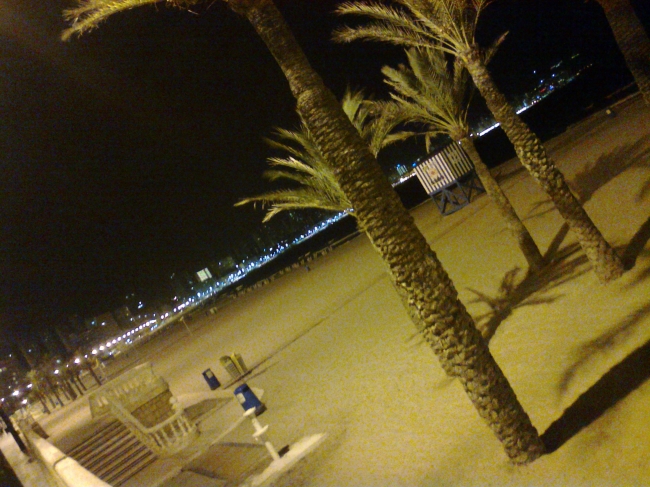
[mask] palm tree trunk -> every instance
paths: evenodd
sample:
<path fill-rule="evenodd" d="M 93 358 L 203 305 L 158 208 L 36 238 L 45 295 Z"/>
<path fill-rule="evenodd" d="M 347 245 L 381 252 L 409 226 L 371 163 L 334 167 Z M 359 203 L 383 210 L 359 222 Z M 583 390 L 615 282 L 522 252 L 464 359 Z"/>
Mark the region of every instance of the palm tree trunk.
<path fill-rule="evenodd" d="M 43 410 L 45 414 L 50 414 L 50 411 L 47 405 L 46 399 L 44 394 L 41 392 L 37 392 L 36 395 L 38 399 L 41 403 L 43 407 Z"/>
<path fill-rule="evenodd" d="M 267 46 L 284 72 L 297 103 L 297 109 L 325 157 L 331 162 L 339 184 L 351 202 L 360 224 L 387 264 L 394 283 L 408 298 L 408 302 L 424 326 L 421 331 L 425 340 L 433 349 L 446 371 L 459 379 L 476 408 L 503 444 L 508 455 L 514 463 L 527 463 L 542 455 L 544 447 L 535 429 L 465 308 L 459 300 L 453 284 L 383 174 L 378 164 L 343 111 L 339 103 L 312 68 L 272 0 L 230 0 L 227 5 L 248 19 Z"/>
<path fill-rule="evenodd" d="M 75 376 L 75 377 L 77 381 L 80 385 L 82 387 L 83 391 L 87 391 L 87 387 L 84 383 L 80 373 L 76 373 Z"/>
<path fill-rule="evenodd" d="M 526 259 L 531 270 L 535 272 L 541 269 L 544 265 L 544 261 L 542 255 L 532 237 L 516 213 L 509 200 L 484 163 L 476 149 L 474 143 L 468 136 L 459 141 L 462 147 L 469 156 L 473 163 L 477 174 L 483 185 L 487 193 L 496 205 L 509 230 L 518 243 L 519 247 Z"/>
<path fill-rule="evenodd" d="M 49 377 L 45 376 L 45 380 L 50 390 L 57 400 L 59 402 L 60 406 L 63 406 L 63 402 L 57 392 L 55 387 L 51 381 Z"/>
<path fill-rule="evenodd" d="M 94 370 L 92 365 L 88 364 L 87 367 L 87 369 L 93 378 L 96 382 L 98 386 L 101 386 L 102 383 L 100 379 Z"/>
<path fill-rule="evenodd" d="M 50 402 L 53 410 L 56 409 L 57 405 L 52 398 L 53 397 L 49 394 L 51 393 L 45 393 L 47 398 Z"/>
<path fill-rule="evenodd" d="M 650 39 L 634 10 L 629 0 L 597 0 L 603 9 L 619 48 L 625 59 L 627 66 L 632 74 L 641 93 L 647 105 L 650 105 Z"/>
<path fill-rule="evenodd" d="M 78 395 L 83 396 L 83 392 L 81 388 L 75 378 L 74 375 L 70 375 L 68 380 L 69 380 L 70 387 L 74 392 L 75 388 L 77 390 L 75 391 L 79 393 Z M 78 397 L 77 395 L 75 398 Z"/>
<path fill-rule="evenodd" d="M 478 47 L 474 46 L 462 54 L 462 58 L 477 88 L 485 100 L 488 107 L 512 143 L 521 162 L 552 200 L 561 215 L 575 234 L 580 244 L 592 265 L 596 274 L 602 281 L 606 282 L 620 277 L 624 271 L 623 263 L 602 235 L 570 190 L 563 176 L 548 156 L 540 140 L 519 117 L 493 82 Z"/>

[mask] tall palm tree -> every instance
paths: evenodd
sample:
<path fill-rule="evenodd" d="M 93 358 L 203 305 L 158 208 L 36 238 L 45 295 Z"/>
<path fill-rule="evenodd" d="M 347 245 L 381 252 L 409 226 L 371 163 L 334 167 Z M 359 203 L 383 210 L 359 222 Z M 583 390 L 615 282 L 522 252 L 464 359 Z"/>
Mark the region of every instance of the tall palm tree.
<path fill-rule="evenodd" d="M 421 332 L 436 354 L 446 371 L 459 379 L 472 402 L 502 443 L 513 463 L 527 463 L 540 456 L 545 448 L 535 429 L 466 309 L 459 299 L 456 289 L 434 253 L 384 176 L 376 160 L 342 110 L 338 101 L 311 66 L 272 0 L 227 0 L 228 7 L 248 20 L 268 48 L 282 70 L 297 102 L 297 110 L 316 143 L 331 164 L 338 183 L 350 201 L 357 218 L 388 267 L 393 283 L 406 294 L 413 312 L 419 315 L 424 326 Z M 73 23 L 63 37 L 90 29 L 115 12 L 141 5 L 155 3 L 155 0 L 82 0 L 78 7 L 67 11 L 66 15 Z"/>
<path fill-rule="evenodd" d="M 359 39 L 366 39 L 387 42 L 408 47 L 422 47 L 438 49 L 453 56 L 461 61 L 468 71 L 491 112 L 512 143 L 521 162 L 553 201 L 556 207 L 576 236 L 599 278 L 605 282 L 619 277 L 624 271 L 623 263 L 601 234 L 570 190 L 562 174 L 548 156 L 540 140 L 519 117 L 492 80 L 485 63 L 485 56 L 475 40 L 476 26 L 481 13 L 491 0 L 395 0 L 396 7 L 374 2 L 348 2 L 338 6 L 337 13 L 369 17 L 372 22 L 360 26 L 339 28 L 333 33 L 337 41 L 348 42 Z"/>
<path fill-rule="evenodd" d="M 468 74 L 460 62 L 453 62 L 451 71 L 444 53 L 440 50 L 411 48 L 407 52 L 408 66 L 400 65 L 397 70 L 386 65 L 382 70 L 386 82 L 393 90 L 391 96 L 405 120 L 422 125 L 427 147 L 431 138 L 441 135 L 449 136 L 453 141 L 460 144 L 473 162 L 477 174 L 488 194 L 496 205 L 508 228 L 518 244 L 532 270 L 539 270 L 543 264 L 543 257 L 530 234 L 516 213 L 509 200 L 482 160 L 471 137 L 467 117 L 472 88 Z"/>
<path fill-rule="evenodd" d="M 46 414 L 50 414 L 50 409 L 48 408 L 46 400 L 47 396 L 47 390 L 44 383 L 43 379 L 39 371 L 35 369 L 31 369 L 27 374 L 27 378 L 32 385 L 31 390 L 36 399 L 40 401 Z M 55 403 L 50 399 L 53 407 L 56 407 Z"/>
<path fill-rule="evenodd" d="M 605 14 L 619 48 L 624 57 L 628 68 L 632 74 L 641 93 L 647 105 L 650 105 L 650 38 L 645 30 L 629 0 L 596 0 L 601 6 Z"/>
<path fill-rule="evenodd" d="M 266 222 L 281 211 L 311 208 L 328 211 L 345 212 L 352 217 L 356 217 L 349 200 L 338 184 L 331 168 L 320 150 L 313 140 L 306 126 L 303 122 L 296 132 L 276 128 L 276 140 L 267 139 L 270 145 L 289 153 L 289 158 L 269 158 L 269 163 L 276 168 L 265 172 L 264 176 L 271 181 L 282 180 L 294 182 L 293 187 L 269 192 L 239 201 L 235 206 L 261 203 L 262 207 L 269 207 L 262 222 Z M 380 107 L 366 98 L 362 90 L 352 90 L 348 88 L 345 92 L 341 104 L 344 112 L 368 146 L 375 157 L 386 146 L 415 135 L 415 133 L 403 131 L 392 133 L 395 126 L 404 121 L 397 105 L 393 104 Z M 414 313 L 408 302 L 408 297 L 400 287 L 394 286 L 407 312 L 418 328 L 424 327 L 418 315 Z M 362 230 L 360 223 L 357 219 L 357 226 Z"/>
<path fill-rule="evenodd" d="M 44 380 L 49 390 L 56 399 L 59 405 L 63 406 L 64 404 L 58 392 L 59 392 L 58 386 L 53 383 L 52 378 L 47 369 L 41 368 L 41 373 Z"/>

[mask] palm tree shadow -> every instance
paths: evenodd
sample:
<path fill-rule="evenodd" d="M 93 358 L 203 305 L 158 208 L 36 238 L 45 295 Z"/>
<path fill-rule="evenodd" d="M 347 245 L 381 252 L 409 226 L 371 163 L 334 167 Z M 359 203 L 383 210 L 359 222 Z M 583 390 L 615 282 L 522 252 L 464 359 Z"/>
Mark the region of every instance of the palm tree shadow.
<path fill-rule="evenodd" d="M 594 163 L 587 165 L 579 172 L 574 177 L 571 182 L 571 187 L 580 202 L 583 204 L 590 200 L 598 189 L 606 184 L 633 166 L 650 168 L 650 147 L 645 139 L 640 139 L 634 143 L 625 145 L 618 147 L 606 154 L 601 155 Z M 637 200 L 642 196 L 638 195 Z"/>
<path fill-rule="evenodd" d="M 601 416 L 608 410 L 645 382 L 650 376 L 650 340 L 637 349 L 621 362 L 610 369 L 603 377 L 584 393 L 568 408 L 564 412 L 561 417 L 552 423 L 541 437 L 548 453 L 554 452 L 570 439 Z"/>
<path fill-rule="evenodd" d="M 608 153 L 602 155 L 594 162 L 586 165 L 569 181 L 569 185 L 579 202 L 583 205 L 591 199 L 597 190 L 633 166 L 650 168 L 650 147 L 645 139 L 640 139 L 634 143 L 621 146 L 614 149 Z M 550 199 L 546 199 L 533 205 L 524 220 L 536 218 L 553 211 L 554 205 Z M 639 201 L 646 197 L 650 190 L 650 183 L 646 183 L 637 194 L 635 199 Z"/>
<path fill-rule="evenodd" d="M 499 325 L 517 309 L 528 306 L 553 303 L 563 295 L 547 295 L 553 289 L 589 271 L 588 260 L 577 243 L 569 245 L 560 250 L 559 248 L 568 231 L 568 225 L 564 224 L 554 239 L 544 257 L 547 264 L 542 270 L 537 273 L 528 272 L 520 279 L 521 269 L 516 267 L 507 272 L 501 282 L 497 295 L 493 297 L 479 291 L 469 288 L 477 297 L 470 303 L 486 303 L 490 309 L 487 313 L 475 317 L 477 326 L 486 340 L 490 340 L 494 335 Z"/>
<path fill-rule="evenodd" d="M 596 355 L 601 354 L 613 348 L 618 344 L 622 342 L 630 335 L 641 320 L 650 313 L 650 302 L 640 309 L 626 317 L 623 321 L 600 336 L 581 345 L 577 351 L 577 359 L 574 363 L 564 374 L 559 385 L 559 390 L 563 394 L 568 390 L 569 386 L 577 374 L 578 370 L 582 368 Z"/>
<path fill-rule="evenodd" d="M 501 169 L 499 168 L 494 177 L 498 184 L 501 185 L 511 178 L 519 175 L 525 172 L 526 168 L 521 164 L 517 164 L 517 165 L 513 170 Z"/>
<path fill-rule="evenodd" d="M 621 254 L 623 262 L 627 270 L 632 269 L 634 266 L 638 257 L 642 254 L 647 243 L 650 239 L 650 216 L 636 232 L 625 249 Z"/>

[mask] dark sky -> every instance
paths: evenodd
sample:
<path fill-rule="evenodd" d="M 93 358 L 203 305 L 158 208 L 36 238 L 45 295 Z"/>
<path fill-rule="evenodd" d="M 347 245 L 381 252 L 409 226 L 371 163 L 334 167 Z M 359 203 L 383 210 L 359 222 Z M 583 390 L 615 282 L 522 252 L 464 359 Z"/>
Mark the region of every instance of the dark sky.
<path fill-rule="evenodd" d="M 141 8 L 113 17 L 97 30 L 63 44 L 58 37 L 64 26 L 60 11 L 70 3 L 57 0 L 5 0 L 0 3 L 0 73 L 1 146 L 0 219 L 2 226 L 0 327 L 33 328 L 48 325 L 75 311 L 87 316 L 116 305 L 115 297 L 131 290 L 156 288 L 178 269 L 198 269 L 201 264 L 224 255 L 260 222 L 263 213 L 231 206 L 240 198 L 269 189 L 261 177 L 269 151 L 261 139 L 276 126 L 290 127 L 296 124 L 293 99 L 279 69 L 247 23 L 217 1 L 190 13 L 161 6 Z M 602 12 L 594 1 L 498 1 L 486 11 L 479 34 L 482 43 L 509 29 L 510 34 L 491 68 L 504 91 L 515 91 L 530 82 L 532 68 L 546 66 L 575 49 L 608 61 L 610 76 L 621 76 L 620 61 Z M 332 27 L 343 21 L 329 14 L 336 0 L 282 0 L 280 7 L 311 62 L 338 97 L 348 84 L 382 94 L 380 66 L 401 60 L 400 49 L 372 43 L 336 45 L 328 41 Z"/>

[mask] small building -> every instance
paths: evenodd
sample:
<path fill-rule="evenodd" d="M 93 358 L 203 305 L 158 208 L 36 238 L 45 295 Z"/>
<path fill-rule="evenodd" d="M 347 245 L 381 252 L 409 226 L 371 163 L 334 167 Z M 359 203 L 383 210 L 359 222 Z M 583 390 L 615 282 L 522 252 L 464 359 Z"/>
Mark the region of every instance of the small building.
<path fill-rule="evenodd" d="M 443 215 L 450 214 L 467 205 L 471 200 L 472 194 L 483 193 L 484 189 L 477 176 L 472 162 L 459 144 L 452 142 L 429 155 L 415 167 L 415 172 L 418 179 Z"/>

